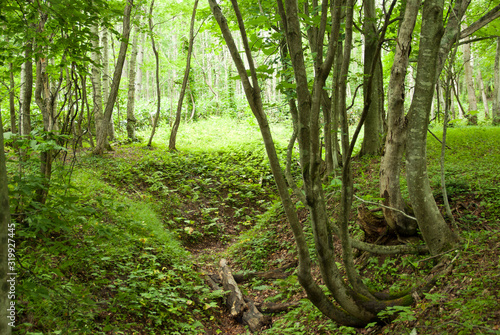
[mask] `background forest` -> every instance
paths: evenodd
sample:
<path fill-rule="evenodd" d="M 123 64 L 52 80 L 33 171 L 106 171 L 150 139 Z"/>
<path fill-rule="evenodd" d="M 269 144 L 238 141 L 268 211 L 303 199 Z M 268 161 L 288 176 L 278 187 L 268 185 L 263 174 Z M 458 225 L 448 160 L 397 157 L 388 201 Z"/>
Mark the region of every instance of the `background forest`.
<path fill-rule="evenodd" d="M 0 3 L 0 221 L 1 253 L 0 334 L 472 334 L 500 334 L 500 270 L 500 171 L 500 3 L 490 0 L 357 0 L 197 1 L 143 0 L 7 0 Z"/>

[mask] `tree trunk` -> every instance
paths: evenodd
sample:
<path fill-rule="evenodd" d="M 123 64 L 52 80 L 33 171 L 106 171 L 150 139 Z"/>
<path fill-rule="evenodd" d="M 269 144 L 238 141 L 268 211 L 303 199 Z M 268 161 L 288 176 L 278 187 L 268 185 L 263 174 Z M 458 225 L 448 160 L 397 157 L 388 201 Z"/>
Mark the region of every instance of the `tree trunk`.
<path fill-rule="evenodd" d="M 161 109 L 161 96 L 159 78 L 159 56 L 158 51 L 156 47 L 153 32 L 153 25 L 152 16 L 154 5 L 154 0 L 152 0 L 150 8 L 149 23 L 150 34 L 153 52 L 155 56 L 155 65 L 156 63 L 155 71 L 156 77 L 155 75 L 156 80 L 157 100 L 157 110 L 154 116 L 153 121 L 151 134 L 147 146 L 151 148 L 153 138 L 155 133 Z"/>
<path fill-rule="evenodd" d="M 9 259 L 9 249 L 14 244 L 13 239 L 9 239 L 9 227 L 13 233 L 15 225 L 11 223 L 9 200 L 7 175 L 6 166 L 6 159 L 4 149 L 4 142 L 1 112 L 0 115 L 0 280 L 2 283 L 0 291 L 0 334 L 10 335 L 13 327 L 9 326 L 9 321 L 14 325 L 16 320 L 15 309 L 15 303 L 18 301 L 9 299 L 9 291 L 15 287 L 16 276 L 11 273 L 17 272 L 14 266 L 9 266 L 9 262 L 14 260 Z"/>
<path fill-rule="evenodd" d="M 490 115 L 488 101 L 486 94 L 486 93 L 482 76 L 481 70 L 479 68 L 478 70 L 478 74 L 477 79 L 481 93 L 482 101 L 483 102 L 484 114 L 485 119 L 489 119 Z"/>
<path fill-rule="evenodd" d="M 96 137 L 100 134 L 106 133 L 106 129 L 103 129 L 104 125 L 103 102 L 101 79 L 101 76 L 99 66 L 101 64 L 100 59 L 98 48 L 99 48 L 99 42 L 98 25 L 97 23 L 91 27 L 92 34 L 95 36 L 92 42 L 93 48 L 91 54 L 91 58 L 93 62 L 91 70 L 91 79 L 93 90 L 93 110 L 95 121 L 96 133 Z M 107 135 L 104 139 L 105 143 L 103 144 L 107 147 L 110 145 L 107 142 Z M 90 118 L 89 121 L 90 124 Z"/>
<path fill-rule="evenodd" d="M 415 221 L 410 219 L 402 213 L 408 210 L 407 206 L 401 195 L 400 182 L 400 175 L 402 158 L 404 153 L 407 127 L 407 121 L 405 117 L 404 105 L 405 99 L 405 82 L 411 47 L 411 40 L 421 0 L 407 0 L 404 16 L 398 35 L 398 41 L 389 83 L 388 94 L 388 131 L 385 143 L 385 150 L 381 160 L 380 171 L 380 195 L 383 199 L 383 205 L 396 209 L 395 211 L 387 208 L 383 208 L 384 216 L 390 228 L 399 234 L 406 235 L 415 235 L 417 226 Z"/>
<path fill-rule="evenodd" d="M 169 150 L 176 150 L 176 138 L 178 129 L 180 124 L 182 107 L 183 101 L 185 94 L 189 78 L 190 67 L 193 46 L 194 38 L 194 26 L 196 15 L 196 11 L 198 3 L 198 0 L 195 0 L 190 26 L 189 41 L 186 65 L 180 93 L 177 107 L 176 116 L 171 132 L 169 142 Z"/>
<path fill-rule="evenodd" d="M 136 141 L 135 128 L 136 120 L 134 110 L 135 105 L 136 81 L 136 69 L 137 65 L 138 45 L 138 41 L 139 29 L 137 28 L 134 35 L 132 45 L 132 50 L 130 59 L 129 76 L 128 100 L 127 101 L 127 122 L 126 126 L 127 130 L 127 136 L 130 141 Z"/>
<path fill-rule="evenodd" d="M 473 125 L 477 125 L 477 116 L 478 110 L 474 84 L 473 74 L 472 59 L 470 43 L 464 43 L 463 46 L 463 54 L 464 70 L 465 78 L 468 100 L 468 114 L 467 112 L 468 123 Z"/>
<path fill-rule="evenodd" d="M 377 18 L 375 8 L 375 0 L 364 0 L 364 37 L 365 41 L 364 58 L 364 83 L 363 87 L 364 95 L 364 101 L 367 101 L 366 93 L 369 91 L 367 85 L 373 61 L 377 58 L 375 69 L 371 83 L 371 100 L 369 110 L 364 125 L 364 136 L 359 156 L 370 155 L 380 155 L 383 143 L 384 125 L 384 96 L 382 63 L 380 55 L 376 55 L 378 40 L 378 33 L 376 25 Z"/>
<path fill-rule="evenodd" d="M 11 62 L 9 65 L 9 77 L 10 81 L 9 94 L 9 101 L 10 117 L 11 131 L 13 134 L 17 134 L 17 120 L 16 116 L 15 99 L 15 85 L 14 76 L 13 65 Z"/>
<path fill-rule="evenodd" d="M 426 160 L 426 141 L 430 110 L 437 78 L 436 69 L 438 53 L 443 32 L 443 0 L 429 0 L 424 3 L 422 19 L 422 28 L 417 67 L 417 72 L 415 92 L 408 115 L 407 155 L 406 156 L 408 189 L 419 228 L 430 251 L 433 256 L 453 248 L 459 238 L 453 233 L 444 220 L 433 197 L 427 173 Z"/>
<path fill-rule="evenodd" d="M 96 146 L 94 149 L 93 153 L 97 155 L 102 155 L 106 149 L 110 149 L 109 143 L 107 143 L 107 137 L 109 124 L 111 121 L 113 109 L 117 97 L 122 74 L 124 62 L 126 57 L 126 52 L 128 47 L 128 43 L 130 32 L 130 18 L 133 5 L 132 0 L 128 0 L 125 6 L 123 24 L 123 34 L 117 61 L 114 72 L 110 92 L 105 109 L 103 117 L 102 127 L 96 131 Z"/>
<path fill-rule="evenodd" d="M 30 135 L 31 129 L 31 107 L 33 84 L 33 76 L 32 49 L 33 47 L 31 42 L 27 43 L 25 51 L 26 62 L 24 64 L 23 72 L 24 76 L 23 80 L 22 97 L 22 109 L 20 117 L 21 123 L 19 127 L 21 135 L 26 136 Z"/>
<path fill-rule="evenodd" d="M 494 70 L 494 91 L 493 96 L 492 117 L 492 125 L 500 125 L 500 36 L 497 39 L 497 44 L 495 57 Z"/>
<path fill-rule="evenodd" d="M 102 36 L 102 64 L 103 68 L 102 73 L 102 86 L 103 90 L 102 101 L 102 105 L 106 107 L 109 95 L 109 83 L 110 79 L 109 70 L 109 52 L 108 31 L 107 27 L 103 27 Z M 114 122 L 111 121 L 108 126 L 107 131 L 109 140 L 114 142 L 115 136 Z"/>

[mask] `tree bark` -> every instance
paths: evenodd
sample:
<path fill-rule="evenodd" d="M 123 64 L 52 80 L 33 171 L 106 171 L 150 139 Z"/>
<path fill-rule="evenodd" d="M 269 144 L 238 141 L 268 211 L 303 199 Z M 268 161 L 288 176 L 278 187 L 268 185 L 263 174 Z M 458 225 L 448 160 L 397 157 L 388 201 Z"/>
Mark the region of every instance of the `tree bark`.
<path fill-rule="evenodd" d="M 96 146 L 94 149 L 93 153 L 97 155 L 102 155 L 104 151 L 110 149 L 109 142 L 107 147 L 107 139 L 109 123 L 110 123 L 115 102 L 117 97 L 127 50 L 130 31 L 130 18 L 133 5 L 133 0 L 127 0 L 124 11 L 123 28 L 122 40 L 120 46 L 118 57 L 113 76 L 112 84 L 110 89 L 110 93 L 108 98 L 103 117 L 102 127 L 96 131 Z"/>
<path fill-rule="evenodd" d="M 182 83 L 176 112 L 176 116 L 171 132 L 169 142 L 169 150 L 176 150 L 176 138 L 181 119 L 182 106 L 189 78 L 191 60 L 194 38 L 194 26 L 196 15 L 196 11 L 198 3 L 198 0 L 195 0 L 194 6 L 191 19 L 189 37 L 189 42 L 186 62 L 186 66 Z"/>
<path fill-rule="evenodd" d="M 103 27 L 102 36 L 102 64 L 103 68 L 102 73 L 102 85 L 103 91 L 102 102 L 103 106 L 107 105 L 109 94 L 109 83 L 110 79 L 109 70 L 109 46 L 108 37 L 109 35 L 107 27 Z M 108 126 L 107 131 L 109 140 L 114 142 L 115 136 L 114 122 L 111 121 Z"/>
<path fill-rule="evenodd" d="M 467 44 L 463 44 L 463 54 L 464 70 L 466 87 L 467 91 L 468 101 L 468 112 L 466 116 L 469 124 L 477 125 L 477 115 L 478 111 L 477 102 L 474 84 L 473 74 L 472 59 L 471 48 L 469 43 L 465 43 Z"/>
<path fill-rule="evenodd" d="M 150 7 L 149 24 L 150 33 L 151 41 L 153 52 L 155 56 L 155 71 L 157 98 L 157 110 L 154 116 L 152 124 L 152 129 L 150 137 L 147 146 L 151 148 L 153 138 L 155 133 L 161 109 L 161 96 L 159 78 L 159 55 L 157 50 L 153 33 L 153 25 L 152 16 L 154 5 L 154 0 L 152 0 Z"/>
<path fill-rule="evenodd" d="M 16 301 L 8 299 L 12 284 L 9 280 L 17 280 L 17 277 L 8 274 L 16 271 L 13 267 L 9 268 L 9 257 L 9 245 L 13 243 L 9 238 L 9 228 L 13 228 L 14 226 L 11 221 L 8 190 L 8 186 L 6 164 L 6 159 L 4 149 L 4 142 L 1 112 L 0 115 L 0 280 L 2 284 L 0 287 L 0 334 L 10 335 L 12 331 L 12 328 L 9 324 L 11 313 L 10 308 L 15 308 Z"/>
<path fill-rule="evenodd" d="M 33 45 L 30 41 L 26 46 L 25 52 L 26 62 L 24 63 L 23 74 L 24 74 L 22 90 L 22 105 L 20 119 L 21 119 L 20 130 L 20 134 L 24 136 L 28 136 L 31 131 L 31 107 L 33 84 L 33 70 L 32 51 Z"/>
<path fill-rule="evenodd" d="M 417 62 L 417 72 L 415 92 L 408 115 L 407 155 L 406 156 L 408 189 L 419 228 L 432 255 L 436 255 L 454 247 L 458 239 L 445 222 L 439 210 L 433 197 L 427 173 L 426 160 L 426 141 L 430 110 L 437 78 L 436 69 L 438 53 L 443 32 L 443 0 L 428 0 L 424 3 L 422 19 L 422 29 Z"/>
<path fill-rule="evenodd" d="M 500 125 L 500 37 L 498 37 L 496 41 L 497 42 L 495 58 L 494 67 L 494 91 L 493 96 L 492 117 L 492 125 Z"/>
<path fill-rule="evenodd" d="M 364 0 L 364 31 L 363 31 L 365 43 L 364 56 L 364 82 L 363 86 L 364 96 L 364 101 L 367 102 L 367 92 L 371 91 L 371 101 L 364 125 L 364 136 L 361 149 L 359 155 L 362 156 L 366 155 L 377 156 L 381 154 L 384 131 L 384 99 L 383 76 L 382 62 L 378 45 L 379 34 L 376 25 L 376 21 L 375 0 Z M 372 63 L 376 61 L 375 71 L 371 83 L 372 87 L 368 91 L 368 78 L 371 74 Z M 378 48 L 379 55 L 374 54 Z"/>
<path fill-rule="evenodd" d="M 98 25 L 97 23 L 91 27 L 91 31 L 94 37 L 92 41 L 93 49 L 91 53 L 91 58 L 93 62 L 91 70 L 91 79 L 93 90 L 93 110 L 95 121 L 96 133 L 96 137 L 98 136 L 97 134 L 107 134 L 106 129 L 103 129 L 104 125 L 103 102 L 102 88 L 101 75 L 99 67 L 101 63 L 101 58 L 98 51 L 99 43 Z M 109 149 L 109 143 L 107 143 L 107 135 L 104 139 L 105 143 L 103 145 Z"/>
<path fill-rule="evenodd" d="M 134 110 L 135 106 L 136 80 L 137 57 L 138 53 L 138 41 L 139 29 L 137 28 L 134 34 L 132 45 L 132 50 L 130 58 L 129 73 L 129 83 L 127 105 L 127 122 L 126 126 L 127 130 L 127 136 L 130 141 L 136 141 L 135 128 L 136 120 Z"/>
<path fill-rule="evenodd" d="M 385 206 L 400 210 L 396 211 L 387 208 L 383 208 L 384 216 L 390 228 L 399 234 L 406 235 L 415 235 L 417 226 L 415 221 L 404 216 L 401 212 L 407 212 L 408 208 L 401 194 L 400 183 L 400 175 L 402 158 L 405 148 L 405 143 L 407 127 L 407 121 L 405 117 L 404 105 L 405 97 L 405 81 L 411 48 L 411 40 L 421 0 L 409 0 L 407 2 L 403 20 L 400 27 L 397 40 L 396 51 L 390 77 L 388 93 L 388 131 L 385 143 L 385 150 L 381 160 L 380 171 L 380 195 Z"/>
<path fill-rule="evenodd" d="M 481 94 L 483 105 L 484 111 L 484 115 L 485 119 L 489 119 L 490 115 L 488 101 L 486 94 L 486 90 L 485 90 L 483 78 L 482 79 L 482 74 L 480 69 L 478 69 L 477 81 L 478 81 L 479 86 Z"/>

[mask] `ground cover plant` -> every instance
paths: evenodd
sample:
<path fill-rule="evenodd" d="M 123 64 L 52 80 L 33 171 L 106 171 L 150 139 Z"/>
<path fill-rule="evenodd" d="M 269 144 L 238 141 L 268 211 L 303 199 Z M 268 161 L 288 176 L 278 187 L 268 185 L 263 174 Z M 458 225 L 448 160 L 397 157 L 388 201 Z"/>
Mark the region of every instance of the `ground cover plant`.
<path fill-rule="evenodd" d="M 200 334 L 208 331 L 227 334 L 240 334 L 250 332 L 228 316 L 219 292 L 211 290 L 206 281 L 206 273 L 216 271 L 216 263 L 222 257 L 227 258 L 235 272 L 268 271 L 295 262 L 296 249 L 281 206 L 277 199 L 261 144 L 243 130 L 243 137 L 233 134 L 233 144 L 220 149 L 216 135 L 207 133 L 182 151 L 168 152 L 160 147 L 149 149 L 139 143 L 120 147 L 110 156 L 102 158 L 79 152 L 72 164 L 61 165 L 56 171 L 51 195 L 45 205 L 36 206 L 30 200 L 37 181 L 31 168 L 32 161 L 21 162 L 12 154 L 8 169 L 13 177 L 10 185 L 14 217 L 22 226 L 19 250 L 21 323 L 16 331 L 21 334 L 95 334 L 99 333 Z M 446 160 L 446 179 L 449 183 L 448 197 L 462 240 L 461 246 L 449 256 L 461 255 L 451 273 L 440 279 L 428 294 L 412 306 L 385 310 L 380 316 L 382 322 L 362 328 L 340 327 L 324 317 L 307 299 L 297 279 L 293 266 L 286 270 L 287 278 L 270 280 L 257 278 L 241 286 L 244 294 L 261 303 L 282 303 L 291 306 L 283 312 L 273 315 L 273 325 L 262 333 L 279 334 L 343 334 L 414 333 L 439 334 L 498 333 L 499 315 L 498 309 L 500 280 L 498 276 L 500 236 L 499 232 L 498 173 L 494 168 L 499 163 L 498 129 L 490 127 L 458 127 L 449 130 Z M 428 255 L 416 255 L 377 257 L 359 253 L 356 263 L 368 278 L 367 285 L 379 290 L 394 291 L 407 287 L 415 277 L 424 277 L 433 265 Z M 361 158 L 354 161 L 356 195 L 363 199 L 377 200 L 378 162 L 377 158 Z M 436 199 L 440 198 L 439 167 L 440 143 L 429 137 L 429 171 Z M 333 216 L 338 198 L 338 184 L 329 181 L 326 187 Z M 356 208 L 352 214 L 351 228 L 355 236 L 362 237 L 363 233 L 356 223 Z M 304 212 L 304 227 L 312 251 L 313 238 Z M 73 165 L 71 184 L 64 183 Z M 220 127 L 235 127 L 226 119 Z M 199 133 L 193 123 L 187 132 Z"/>

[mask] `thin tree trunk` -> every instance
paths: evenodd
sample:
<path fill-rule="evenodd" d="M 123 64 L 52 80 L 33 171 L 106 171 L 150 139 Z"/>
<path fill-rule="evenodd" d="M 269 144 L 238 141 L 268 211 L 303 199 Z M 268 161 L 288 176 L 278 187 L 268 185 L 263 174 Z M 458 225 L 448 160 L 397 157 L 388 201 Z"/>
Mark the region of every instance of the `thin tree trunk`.
<path fill-rule="evenodd" d="M 0 126 L 0 280 L 2 283 L 0 291 L 0 334 L 11 335 L 13 326 L 8 323 L 16 324 L 16 309 L 15 305 L 16 301 L 9 299 L 10 295 L 9 293 L 15 286 L 17 279 L 15 275 L 16 269 L 12 266 L 9 267 L 9 262 L 13 260 L 9 258 L 9 248 L 13 247 L 14 233 L 13 234 L 15 225 L 11 223 L 6 164 L 6 159 L 4 149 L 4 145 L 3 128 Z M 4 124 L 0 113 L 0 125 Z M 9 228 L 12 233 L 12 240 L 9 235 Z"/>
<path fill-rule="evenodd" d="M 147 146 L 151 148 L 153 138 L 154 136 L 161 110 L 161 97 L 159 77 L 159 55 L 155 43 L 153 31 L 153 26 L 152 15 L 154 4 L 154 0 L 152 0 L 150 8 L 149 23 L 150 34 L 153 52 L 155 56 L 155 63 L 156 65 L 155 72 L 157 96 L 157 110 L 153 120 L 152 130 Z"/>
<path fill-rule="evenodd" d="M 477 125 L 477 115 L 478 111 L 477 102 L 475 91 L 473 75 L 472 58 L 470 43 L 464 43 L 463 46 L 463 57 L 465 78 L 468 100 L 468 114 L 467 112 L 468 123 L 473 125 Z"/>
<path fill-rule="evenodd" d="M 15 105 L 15 85 L 14 76 L 13 65 L 11 62 L 9 65 L 10 88 L 9 86 L 9 99 L 10 117 L 11 131 L 13 134 L 17 134 L 17 121 Z"/>
<path fill-rule="evenodd" d="M 133 5 L 133 0 L 128 0 L 125 6 L 123 24 L 123 34 L 118 57 L 113 76 L 113 79 L 107 103 L 105 108 L 102 126 L 101 129 L 98 129 L 96 134 L 97 140 L 96 146 L 94 149 L 93 154 L 102 155 L 106 149 L 107 135 L 107 130 L 112 118 L 112 114 L 118 93 L 120 83 L 128 46 L 130 31 L 130 18 Z"/>
<path fill-rule="evenodd" d="M 481 93 L 482 101 L 483 102 L 484 114 L 485 119 L 489 119 L 490 115 L 488 102 L 485 89 L 481 71 L 482 70 L 478 69 L 478 73 L 477 80 L 478 81 Z"/>
<path fill-rule="evenodd" d="M 91 70 L 91 79 L 93 90 L 93 110 L 95 121 L 96 133 L 96 137 L 98 136 L 97 134 L 107 133 L 105 129 L 103 129 L 104 125 L 103 102 L 102 91 L 101 78 L 99 66 L 101 62 L 100 61 L 100 57 L 98 52 L 99 44 L 98 24 L 97 23 L 91 27 L 91 31 L 95 38 L 92 41 L 93 49 L 91 53 L 91 58 L 93 62 Z M 109 144 L 105 142 L 104 146 L 109 146 Z M 107 135 L 104 140 L 107 142 Z M 90 124 L 90 119 L 88 120 L 89 124 Z"/>
<path fill-rule="evenodd" d="M 127 122 L 126 126 L 127 130 L 127 136 L 130 141 L 136 141 L 135 128 L 136 120 L 134 110 L 135 106 L 136 90 L 136 73 L 138 49 L 138 43 L 139 29 L 137 28 L 134 34 L 132 45 L 132 50 L 130 59 L 129 78 L 128 98 L 127 103 Z M 140 20 L 139 23 L 140 26 Z"/>
<path fill-rule="evenodd" d="M 424 4 L 422 19 L 422 28 L 417 67 L 417 75 L 415 92 L 408 116 L 407 154 L 406 156 L 408 189 L 419 227 L 425 241 L 429 248 L 431 254 L 435 255 L 453 248 L 458 239 L 445 222 L 439 210 L 433 197 L 427 173 L 426 160 L 426 141 L 430 110 L 437 77 L 436 70 L 438 53 L 443 32 L 443 0 L 427 0 Z"/>
<path fill-rule="evenodd" d="M 109 70 L 109 48 L 108 35 L 109 35 L 107 27 L 103 27 L 102 38 L 102 64 L 103 68 L 102 73 L 102 86 L 103 90 L 102 101 L 103 106 L 107 105 L 109 94 L 109 83 L 110 79 Z M 107 130 L 108 136 L 109 141 L 115 141 L 115 135 L 114 122 L 111 121 L 108 126 Z"/>
<path fill-rule="evenodd" d="M 180 124 L 182 107 L 184 97 L 186 90 L 187 85 L 189 78 L 190 66 L 192 53 L 194 38 L 194 26 L 196 15 L 196 11 L 198 3 L 198 0 L 195 0 L 190 26 L 189 41 L 185 72 L 184 71 L 184 75 L 180 93 L 177 107 L 176 116 L 171 132 L 169 142 L 169 150 L 176 150 L 176 138 L 178 129 Z"/>
<path fill-rule="evenodd" d="M 33 84 L 33 75 L 32 50 L 33 46 L 31 42 L 26 45 L 25 53 L 26 61 L 23 70 L 24 74 L 22 90 L 22 105 L 21 118 L 20 131 L 21 135 L 26 136 L 30 135 L 31 129 L 31 107 Z"/>
<path fill-rule="evenodd" d="M 493 96 L 492 117 L 492 125 L 500 125 L 500 36 L 497 39 L 497 44 L 495 57 L 494 70 L 494 91 Z"/>

